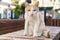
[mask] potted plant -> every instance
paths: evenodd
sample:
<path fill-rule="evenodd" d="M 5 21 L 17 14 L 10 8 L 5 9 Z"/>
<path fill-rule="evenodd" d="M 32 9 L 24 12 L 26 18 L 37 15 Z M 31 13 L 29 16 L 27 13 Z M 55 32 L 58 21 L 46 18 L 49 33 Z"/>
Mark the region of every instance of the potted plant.
<path fill-rule="evenodd" d="M 25 16 L 23 16 L 25 12 L 25 3 L 23 3 L 20 5 L 17 4 L 15 10 L 14 8 L 15 18 L 17 18 L 17 19 L 21 17 L 23 18 Z"/>
<path fill-rule="evenodd" d="M 22 3 L 20 6 L 20 17 L 18 18 L 24 18 L 25 8 L 25 3 Z"/>

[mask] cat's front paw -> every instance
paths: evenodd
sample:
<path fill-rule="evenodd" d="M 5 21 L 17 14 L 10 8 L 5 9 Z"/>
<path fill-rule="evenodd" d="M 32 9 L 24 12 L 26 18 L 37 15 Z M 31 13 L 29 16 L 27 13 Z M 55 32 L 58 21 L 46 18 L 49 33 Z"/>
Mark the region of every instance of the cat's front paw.
<path fill-rule="evenodd" d="M 25 33 L 22 35 L 26 36 L 29 34 Z"/>
<path fill-rule="evenodd" d="M 27 36 L 27 34 L 23 34 L 23 36 Z"/>
<path fill-rule="evenodd" d="M 33 37 L 39 37 L 43 35 L 41 34 L 36 34 L 38 35 L 33 35 Z"/>
<path fill-rule="evenodd" d="M 33 34 L 29 34 L 29 36 L 33 36 Z"/>

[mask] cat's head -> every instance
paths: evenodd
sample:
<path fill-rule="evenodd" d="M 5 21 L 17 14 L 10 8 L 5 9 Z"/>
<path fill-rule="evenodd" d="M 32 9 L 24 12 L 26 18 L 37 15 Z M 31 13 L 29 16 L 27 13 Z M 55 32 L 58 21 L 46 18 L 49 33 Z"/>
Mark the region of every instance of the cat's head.
<path fill-rule="evenodd" d="M 25 5 L 25 12 L 29 14 L 29 15 L 33 15 L 37 13 L 39 10 L 38 6 L 39 4 L 38 0 L 35 4 L 30 4 L 26 2 Z"/>

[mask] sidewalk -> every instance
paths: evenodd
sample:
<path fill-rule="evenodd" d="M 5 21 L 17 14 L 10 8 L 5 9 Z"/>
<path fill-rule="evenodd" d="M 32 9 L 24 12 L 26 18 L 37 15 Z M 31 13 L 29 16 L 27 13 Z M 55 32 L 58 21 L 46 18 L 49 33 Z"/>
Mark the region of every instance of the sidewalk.
<path fill-rule="evenodd" d="M 45 37 L 38 37 L 38 38 L 33 38 L 32 36 L 22 36 L 23 35 L 24 30 L 19 30 L 20 31 L 12 32 L 12 33 L 4 34 L 4 35 L 0 35 L 0 40 L 53 40 L 49 38 L 45 38 Z M 53 34 L 55 32 L 55 35 L 54 36 L 56 36 L 57 33 L 60 32 L 60 27 L 47 27 L 47 28 L 50 28 L 50 29 Z M 56 32 L 55 32 L 56 29 Z M 52 30 L 54 30 L 52 31 Z M 53 31 L 54 31 L 54 32 Z"/>

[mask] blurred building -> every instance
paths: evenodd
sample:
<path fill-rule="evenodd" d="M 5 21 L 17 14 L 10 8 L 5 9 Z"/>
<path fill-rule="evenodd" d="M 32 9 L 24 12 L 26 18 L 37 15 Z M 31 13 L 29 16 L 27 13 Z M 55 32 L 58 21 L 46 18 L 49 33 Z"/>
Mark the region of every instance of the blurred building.
<path fill-rule="evenodd" d="M 3 18 L 3 10 L 7 8 L 7 4 L 8 6 L 10 4 L 12 9 L 16 8 L 15 7 L 12 1 L 10 0 L 5 1 L 7 0 L 1 0 L 0 3 L 0 18 Z"/>
<path fill-rule="evenodd" d="M 34 3 L 37 1 L 39 1 L 39 7 L 54 7 L 52 8 L 56 9 L 60 8 L 60 0 L 31 0 L 33 4 Z"/>
<path fill-rule="evenodd" d="M 4 0 L 0 0 L 0 18 L 2 18 L 3 10 L 5 8 L 7 8 L 7 5 L 10 4 L 12 9 L 14 9 L 15 8 L 14 3 L 15 1 L 19 1 L 19 5 L 24 2 L 27 1 L 28 3 L 32 3 L 33 4 L 37 1 L 39 1 L 39 7 L 53 7 L 54 11 L 55 9 L 59 9 L 60 7 L 60 0 L 6 0 L 8 1 Z"/>
<path fill-rule="evenodd" d="M 15 1 L 19 1 L 19 5 L 27 0 L 22 0 L 24 1 L 20 0 L 6 0 L 8 1 L 4 0 L 0 0 L 0 18 L 3 18 L 3 10 L 7 8 L 7 5 L 11 4 L 10 5 L 13 10 L 15 7 L 14 3 Z"/>

